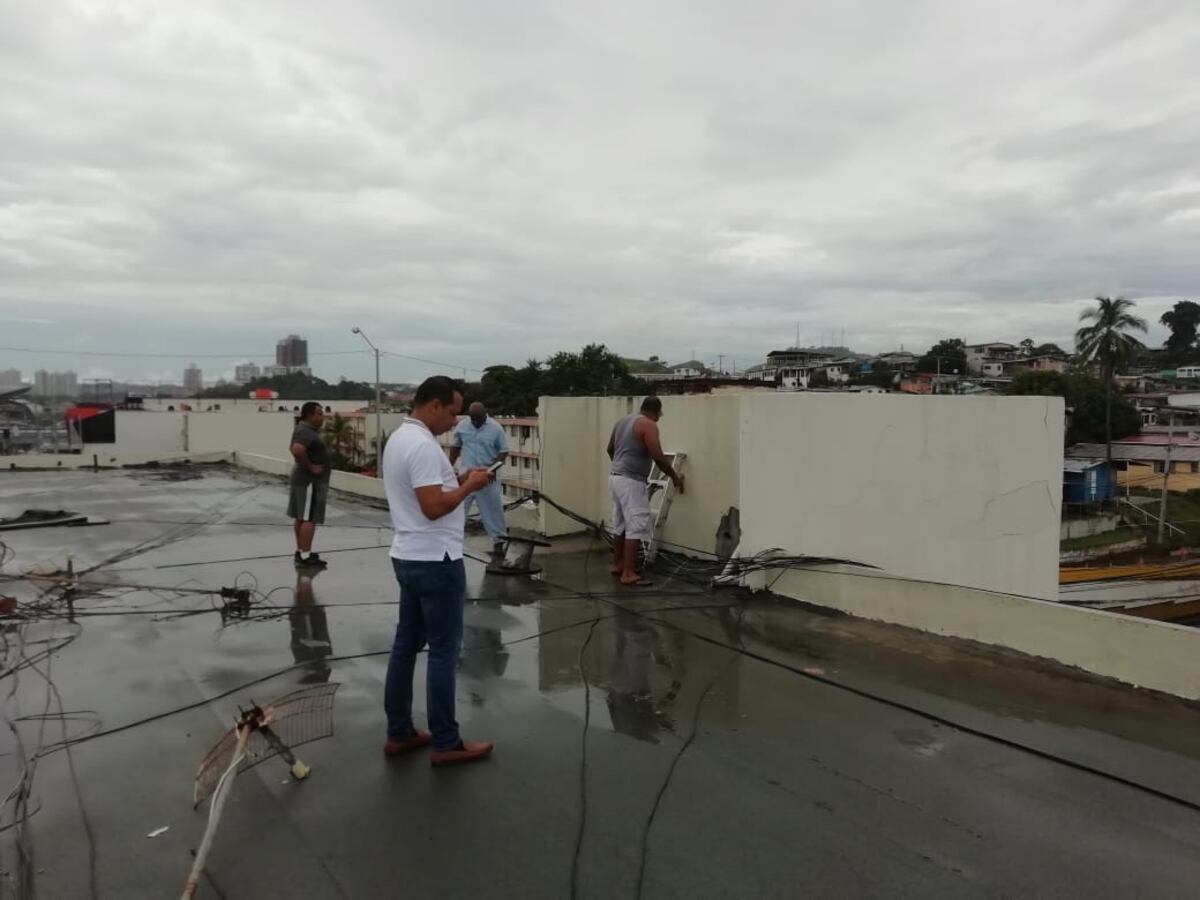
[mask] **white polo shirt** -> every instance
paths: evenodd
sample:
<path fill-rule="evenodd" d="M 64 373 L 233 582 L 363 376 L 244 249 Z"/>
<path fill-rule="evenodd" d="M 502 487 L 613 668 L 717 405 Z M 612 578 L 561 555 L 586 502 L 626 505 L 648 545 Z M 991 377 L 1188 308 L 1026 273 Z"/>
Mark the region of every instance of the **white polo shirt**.
<path fill-rule="evenodd" d="M 394 531 L 390 556 L 397 559 L 423 561 L 441 561 L 448 555 L 451 560 L 462 559 L 465 524 L 465 512 L 462 504 L 438 520 L 430 520 L 422 512 L 415 492 L 415 488 L 438 485 L 446 492 L 456 490 L 460 483 L 445 453 L 425 424 L 413 419 L 408 419 L 388 438 L 383 455 L 382 474 Z"/>

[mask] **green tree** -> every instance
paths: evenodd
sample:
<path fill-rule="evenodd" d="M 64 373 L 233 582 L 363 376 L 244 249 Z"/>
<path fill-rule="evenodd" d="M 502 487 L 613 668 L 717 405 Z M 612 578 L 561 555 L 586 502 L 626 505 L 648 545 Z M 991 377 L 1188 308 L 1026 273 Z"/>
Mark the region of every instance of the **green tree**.
<path fill-rule="evenodd" d="M 1059 396 L 1065 398 L 1068 412 L 1066 440 L 1068 444 L 1087 442 L 1099 443 L 1107 440 L 1106 422 L 1109 397 L 1101 381 L 1093 377 L 1082 374 L 1067 375 L 1054 372 L 1024 372 L 1017 374 L 1005 392 L 1010 395 Z M 1112 398 L 1111 415 L 1111 435 L 1117 440 L 1139 433 L 1141 428 L 1141 417 L 1136 408 L 1123 396 L 1118 395 Z"/>
<path fill-rule="evenodd" d="M 1164 345 L 1167 351 L 1176 357 L 1182 357 L 1196 347 L 1198 330 L 1200 326 L 1200 304 L 1187 300 L 1178 302 L 1160 317 L 1160 323 L 1168 327 L 1171 333 Z"/>
<path fill-rule="evenodd" d="M 1084 310 L 1080 315 L 1080 321 L 1087 323 L 1077 331 L 1075 338 L 1081 364 L 1098 366 L 1105 393 L 1105 428 L 1106 462 L 1111 466 L 1113 380 L 1116 373 L 1126 366 L 1143 344 L 1129 332 L 1147 332 L 1145 320 L 1133 314 L 1134 303 L 1122 297 L 1113 298 L 1098 296 L 1094 307 Z"/>
<path fill-rule="evenodd" d="M 1070 355 L 1055 343 L 1043 343 L 1034 348 L 1030 355 L 1035 356 L 1052 356 L 1065 359 Z"/>
<path fill-rule="evenodd" d="M 873 362 L 870 367 L 870 371 L 863 371 L 863 367 L 856 367 L 851 376 L 851 383 L 857 385 L 871 385 L 889 389 L 895 387 L 895 372 L 887 363 Z"/>
<path fill-rule="evenodd" d="M 556 353 L 547 360 L 543 374 L 542 393 L 557 396 L 602 396 L 640 393 L 644 386 L 632 376 L 625 361 L 602 344 L 589 344 L 578 353 L 564 352 Z"/>
<path fill-rule="evenodd" d="M 967 364 L 965 342 L 960 338 L 942 340 L 935 344 L 918 362 L 916 371 L 924 373 L 935 373 L 939 371 L 943 374 L 966 374 Z"/>
<path fill-rule="evenodd" d="M 1032 338 L 1026 338 L 1020 342 L 1019 346 L 1022 356 L 1027 357 L 1034 356 L 1036 349 L 1036 345 Z"/>
<path fill-rule="evenodd" d="M 485 369 L 479 382 L 466 385 L 464 397 L 466 403 L 477 401 L 483 402 L 490 412 L 499 415 L 530 416 L 536 415 L 543 373 L 541 365 L 535 360 L 530 360 L 521 368 L 505 365 L 492 366 Z"/>
<path fill-rule="evenodd" d="M 588 345 L 578 353 L 560 351 L 543 363 L 530 359 L 522 369 L 504 365 L 487 367 L 480 381 L 465 386 L 464 402 L 482 401 L 492 413 L 502 415 L 532 416 L 537 414 L 538 398 L 543 395 L 558 396 L 599 396 L 639 394 L 647 392 L 647 384 L 631 376 L 626 362 L 602 345 Z"/>
<path fill-rule="evenodd" d="M 319 378 L 312 377 L 301 372 L 294 372 L 284 375 L 255 379 L 244 385 L 232 384 L 221 384 L 200 393 L 201 397 L 230 399 L 245 398 L 254 390 L 265 389 L 277 392 L 280 400 L 370 400 L 374 398 L 374 387 L 361 382 L 343 381 L 332 385 Z"/>
<path fill-rule="evenodd" d="M 333 468 L 344 470 L 356 467 L 359 450 L 353 422 L 348 418 L 336 413 L 325 422 L 323 429 L 323 436 L 330 450 Z"/>

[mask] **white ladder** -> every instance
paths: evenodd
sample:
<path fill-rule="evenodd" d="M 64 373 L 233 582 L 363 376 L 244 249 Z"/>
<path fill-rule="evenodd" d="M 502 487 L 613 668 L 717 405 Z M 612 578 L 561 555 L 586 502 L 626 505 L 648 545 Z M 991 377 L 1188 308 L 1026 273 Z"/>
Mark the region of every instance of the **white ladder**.
<path fill-rule="evenodd" d="M 666 522 L 672 502 L 676 494 L 674 483 L 654 462 L 647 480 L 650 508 L 653 519 L 652 535 L 649 541 L 644 542 L 644 559 L 647 564 L 652 563 L 656 557 L 660 542 L 662 530 Z M 686 454 L 682 452 L 664 453 L 676 474 L 682 478 Z"/>

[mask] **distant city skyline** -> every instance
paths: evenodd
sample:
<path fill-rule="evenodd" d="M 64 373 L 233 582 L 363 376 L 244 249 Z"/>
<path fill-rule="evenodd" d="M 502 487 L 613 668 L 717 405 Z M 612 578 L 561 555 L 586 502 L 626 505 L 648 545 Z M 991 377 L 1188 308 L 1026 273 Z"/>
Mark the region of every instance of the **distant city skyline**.
<path fill-rule="evenodd" d="M 29 373 L 35 366 L 25 360 L 42 360 L 42 367 L 53 369 L 69 362 L 82 378 L 108 378 L 137 383 L 182 385 L 182 369 L 193 360 L 201 365 L 206 386 L 220 380 L 245 383 L 238 370 L 249 363 L 265 374 L 278 362 L 280 338 L 264 339 L 260 348 L 226 354 L 222 342 L 206 348 L 196 335 L 189 345 L 195 352 L 143 358 L 127 345 L 109 351 L 96 348 L 95 352 L 130 353 L 134 356 L 88 356 L 92 349 L 81 339 L 73 341 L 80 356 L 70 356 L 71 350 L 44 356 L 0 350 L 0 365 Z M 782 326 L 773 336 L 767 335 L 758 349 L 709 351 L 702 347 L 679 347 L 672 353 L 669 337 L 633 335 L 625 343 L 608 347 L 626 358 L 646 359 L 655 354 L 670 365 L 694 359 L 714 366 L 723 355 L 726 369 L 734 365 L 740 370 L 761 362 L 770 350 L 787 348 L 795 341 L 795 321 L 789 328 Z M 438 366 L 385 355 L 389 353 L 419 356 L 399 340 L 380 340 L 383 349 L 382 372 L 384 381 L 416 383 L 431 374 L 446 374 L 460 379 L 464 365 L 472 378 L 477 378 L 485 366 L 500 364 L 523 365 L 530 355 L 497 344 L 494 356 L 469 360 Z M 313 375 L 333 383 L 340 377 L 369 382 L 373 380 L 373 356 L 349 342 L 342 343 L 339 331 L 328 335 L 304 335 L 306 357 Z M 961 337 L 968 343 L 998 340 L 1016 344 L 1028 336 L 1039 343 L 1056 343 L 1071 352 L 1078 311 L 1091 303 L 1082 299 L 1072 310 L 1065 335 L 1050 335 L 1032 330 L 1012 331 L 1020 322 L 1011 322 L 996 335 L 971 329 L 963 333 L 937 333 L 927 342 L 902 341 L 866 345 L 847 330 L 845 341 L 852 350 L 862 353 L 883 353 L 904 348 L 919 355 L 942 338 Z M 1146 341 L 1151 347 L 1161 346 L 1169 332 L 1157 320 L 1178 298 L 1143 299 L 1136 309 L 1151 325 Z M 841 344 L 841 329 L 808 332 L 801 326 L 801 347 Z M 550 352 L 578 350 L 580 346 L 563 345 Z M 629 346 L 652 348 L 638 353 Z"/>

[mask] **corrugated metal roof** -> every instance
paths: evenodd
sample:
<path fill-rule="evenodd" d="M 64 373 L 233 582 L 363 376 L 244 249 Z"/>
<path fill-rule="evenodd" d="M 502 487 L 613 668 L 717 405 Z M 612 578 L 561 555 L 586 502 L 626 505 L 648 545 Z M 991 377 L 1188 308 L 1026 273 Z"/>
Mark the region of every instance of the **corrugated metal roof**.
<path fill-rule="evenodd" d="M 1064 472 L 1080 473 L 1097 466 L 1104 465 L 1105 459 L 1079 458 L 1066 458 L 1063 467 Z"/>
<path fill-rule="evenodd" d="M 1161 445 L 1146 445 L 1113 443 L 1112 448 L 1112 459 L 1119 461 L 1149 462 L 1165 461 L 1168 447 Z M 1106 458 L 1105 445 L 1101 443 L 1076 444 L 1066 449 L 1066 457 L 1076 459 Z M 1171 460 L 1183 462 L 1200 462 L 1200 446 L 1177 446 L 1171 447 Z"/>

